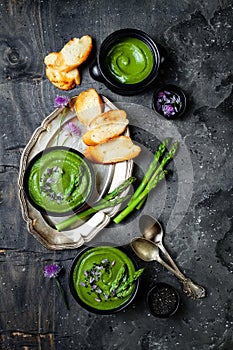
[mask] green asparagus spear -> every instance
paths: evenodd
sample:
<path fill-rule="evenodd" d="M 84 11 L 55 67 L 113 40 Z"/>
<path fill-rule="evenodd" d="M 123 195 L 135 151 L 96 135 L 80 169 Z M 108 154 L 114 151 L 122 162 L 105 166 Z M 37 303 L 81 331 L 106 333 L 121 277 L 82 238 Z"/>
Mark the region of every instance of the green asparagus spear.
<path fill-rule="evenodd" d="M 164 168 L 171 159 L 173 158 L 177 151 L 179 143 L 176 141 L 172 146 L 170 150 L 167 154 L 163 159 L 160 165 L 159 166 L 152 175 L 149 181 L 156 177 Z M 137 205 L 136 208 L 139 209 L 141 208 L 141 206 L 146 199 L 146 195 Z M 134 202 L 133 196 L 127 205 L 130 206 L 132 202 Z M 139 193 L 136 198 L 137 198 L 140 193 Z M 133 195 L 135 196 L 135 194 Z M 148 183 L 149 185 L 149 182 Z M 140 185 L 139 186 L 140 188 Z"/>
<path fill-rule="evenodd" d="M 141 183 L 140 184 L 132 197 L 131 201 L 133 201 L 143 190 L 147 184 L 149 180 L 153 174 L 158 164 L 158 162 L 160 158 L 164 153 L 170 141 L 170 138 L 167 138 L 160 144 L 156 153 L 155 153 L 153 161 L 150 163 L 149 167 L 144 176 Z"/>
<path fill-rule="evenodd" d="M 117 289 L 116 293 L 118 297 L 124 297 L 130 293 L 131 292 L 130 288 L 134 283 L 140 276 L 144 270 L 144 268 L 140 268 L 142 269 L 137 270 L 132 277 L 127 279 L 126 282 L 121 284 Z"/>
<path fill-rule="evenodd" d="M 121 212 L 112 220 L 117 224 L 120 223 L 125 217 L 133 211 L 136 207 L 148 194 L 151 190 L 157 186 L 158 182 L 162 180 L 165 176 L 166 172 L 164 171 L 162 171 L 151 180 L 150 180 L 145 189 L 141 192 L 137 198 L 133 201 Z"/>
<path fill-rule="evenodd" d="M 115 279 L 112 284 L 109 291 L 110 291 L 111 294 L 115 289 L 117 289 L 121 282 L 127 271 L 126 270 L 126 266 L 127 265 L 123 264 L 118 271 L 118 272 Z"/>
<path fill-rule="evenodd" d="M 85 218 L 101 210 L 109 207 L 113 207 L 128 200 L 130 197 L 128 194 L 128 196 L 117 198 L 111 201 L 103 201 L 99 202 L 94 206 L 86 210 L 68 218 L 61 222 L 55 225 L 56 229 L 59 231 L 61 231 L 71 226 L 80 220 Z"/>
<path fill-rule="evenodd" d="M 131 196 L 127 196 L 119 198 L 114 198 L 117 196 L 136 180 L 136 178 L 134 177 L 130 177 L 127 179 L 120 185 L 110 193 L 105 196 L 104 198 L 99 201 L 92 207 L 78 214 L 68 218 L 61 222 L 55 225 L 56 229 L 59 231 L 61 231 L 71 226 L 77 222 L 78 221 L 85 218 L 90 215 L 97 212 L 98 211 L 109 207 L 113 207 L 129 199 L 130 197 Z"/>
<path fill-rule="evenodd" d="M 121 193 L 131 184 L 135 181 L 136 181 L 136 177 L 130 177 L 126 180 L 120 185 L 110 193 L 106 195 L 104 199 L 102 200 L 106 201 L 111 200 L 113 199 Z"/>

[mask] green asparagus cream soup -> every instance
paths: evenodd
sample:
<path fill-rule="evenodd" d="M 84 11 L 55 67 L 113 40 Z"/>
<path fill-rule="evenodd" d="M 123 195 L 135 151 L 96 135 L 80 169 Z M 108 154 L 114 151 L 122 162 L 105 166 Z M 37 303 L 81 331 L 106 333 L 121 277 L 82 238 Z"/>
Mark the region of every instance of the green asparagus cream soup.
<path fill-rule="evenodd" d="M 83 203 L 91 191 L 92 185 L 92 179 L 91 172 L 88 166 L 81 156 L 69 150 L 63 149 L 55 149 L 44 153 L 42 155 L 32 166 L 29 174 L 28 185 L 29 194 L 34 203 L 43 209 L 49 212 L 60 213 L 65 213 L 72 210 Z"/>
<path fill-rule="evenodd" d="M 138 83 L 144 80 L 151 72 L 153 68 L 154 63 L 154 59 L 153 54 L 149 47 L 142 40 L 132 37 L 128 37 L 121 40 L 114 45 L 112 47 L 108 53 L 106 59 L 106 64 L 111 75 L 119 82 L 126 84 L 133 84 Z"/>
<path fill-rule="evenodd" d="M 73 272 L 73 285 L 78 297 L 85 305 L 98 310 L 113 310 L 123 305 L 131 296 L 134 290 L 136 280 L 142 272 L 142 269 L 135 272 L 135 268 L 133 263 L 129 257 L 121 250 L 113 247 L 105 246 L 90 248 L 78 259 Z"/>

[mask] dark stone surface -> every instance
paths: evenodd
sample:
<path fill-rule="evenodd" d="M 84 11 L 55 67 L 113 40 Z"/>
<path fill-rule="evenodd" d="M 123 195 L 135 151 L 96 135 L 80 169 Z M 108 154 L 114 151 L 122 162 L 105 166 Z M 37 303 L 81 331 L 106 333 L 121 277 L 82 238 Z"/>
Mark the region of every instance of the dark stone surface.
<path fill-rule="evenodd" d="M 0 173 L 0 214 L 1 220 L 0 243 L 0 283 L 1 287 L 0 312 L 1 348 L 9 350 L 18 349 L 85 349 L 106 350 L 110 349 L 129 350 L 133 349 L 150 350 L 229 350 L 233 348 L 233 278 L 232 176 L 232 0 L 176 1 L 92 1 L 57 0 L 49 1 L 8 0 L 0 2 L 0 90 L 1 94 Z M 68 271 L 77 250 L 49 252 L 27 232 L 17 195 L 17 180 L 21 154 L 33 131 L 53 109 L 54 97 L 60 92 L 46 79 L 43 60 L 47 52 L 59 50 L 72 37 L 78 37 L 88 33 L 94 38 L 97 49 L 104 38 L 112 32 L 123 27 L 133 27 L 144 30 L 166 49 L 167 58 L 159 73 L 155 86 L 137 96 L 125 97 L 114 94 L 103 85 L 92 80 L 88 71 L 90 60 L 82 67 L 82 85 L 64 94 L 71 97 L 88 88 L 93 87 L 113 101 L 128 108 L 133 138 L 152 152 L 158 141 L 158 134 L 167 132 L 180 139 L 183 152 L 173 167 L 173 175 L 160 188 L 157 195 L 150 196 L 143 210 L 159 217 L 166 229 L 165 243 L 178 264 L 188 276 L 207 288 L 207 298 L 195 301 L 185 296 L 177 279 L 156 263 L 138 263 L 146 267 L 139 292 L 133 304 L 124 311 L 110 316 L 98 316 L 81 309 L 70 296 L 68 285 Z M 162 119 L 153 119 L 151 108 L 153 88 L 166 83 L 173 83 L 183 88 L 189 98 L 188 109 L 185 115 L 169 124 Z M 178 289 L 181 299 L 181 307 L 174 316 L 166 320 L 156 319 L 150 315 L 145 303 L 145 294 L 156 280 L 169 283 Z M 137 231 L 138 215 L 134 214 L 117 228 L 112 223 L 96 238 L 101 242 L 107 232 L 110 241 L 121 236 L 121 243 L 127 244 Z M 60 278 L 71 308 L 69 312 L 64 308 L 54 283 L 43 278 L 43 267 L 54 260 L 65 266 L 65 273 Z M 141 162 L 143 157 L 136 161 L 135 171 L 141 174 Z M 185 159 L 191 163 L 181 162 Z"/>

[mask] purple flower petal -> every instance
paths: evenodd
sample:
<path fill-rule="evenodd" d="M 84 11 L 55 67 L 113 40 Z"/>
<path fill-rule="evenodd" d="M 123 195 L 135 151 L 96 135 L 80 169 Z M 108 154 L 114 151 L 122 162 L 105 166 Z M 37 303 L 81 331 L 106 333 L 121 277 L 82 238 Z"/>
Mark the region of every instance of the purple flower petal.
<path fill-rule="evenodd" d="M 158 94 L 158 98 L 162 98 L 164 95 L 164 93 L 163 92 L 159 92 Z"/>
<path fill-rule="evenodd" d="M 68 105 L 69 102 L 69 98 L 68 97 L 64 97 L 57 95 L 55 99 L 54 106 L 56 108 L 60 107 L 64 107 Z"/>
<path fill-rule="evenodd" d="M 109 261 L 108 260 L 107 257 L 105 260 L 104 258 L 101 262 L 101 263 L 105 263 Z"/>
<path fill-rule="evenodd" d="M 62 268 L 60 265 L 56 264 L 52 264 L 45 266 L 44 275 L 45 277 L 50 278 L 56 278 L 60 272 Z"/>
<path fill-rule="evenodd" d="M 63 129 L 64 130 L 66 131 L 66 136 L 80 136 L 81 132 L 81 130 L 72 122 L 70 122 L 64 126 Z"/>
<path fill-rule="evenodd" d="M 81 282 L 80 281 L 80 286 L 86 287 L 84 286 L 86 286 L 85 283 Z"/>
<path fill-rule="evenodd" d="M 51 184 L 55 182 L 55 179 L 53 178 L 48 178 L 46 181 L 46 183 Z"/>
<path fill-rule="evenodd" d="M 174 111 L 174 109 L 172 105 L 163 105 L 162 108 L 163 113 L 168 116 L 172 115 L 172 114 Z"/>
<path fill-rule="evenodd" d="M 100 302 L 101 302 L 101 299 L 97 298 L 95 298 L 95 301 Z"/>

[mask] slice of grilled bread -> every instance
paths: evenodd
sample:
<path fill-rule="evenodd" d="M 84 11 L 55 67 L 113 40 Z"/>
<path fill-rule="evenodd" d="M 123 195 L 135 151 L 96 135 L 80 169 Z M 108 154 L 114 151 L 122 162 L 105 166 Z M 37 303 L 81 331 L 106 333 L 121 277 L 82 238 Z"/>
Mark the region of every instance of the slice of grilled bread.
<path fill-rule="evenodd" d="M 92 39 L 90 35 L 86 35 L 80 38 L 73 38 L 64 46 L 60 52 L 60 53 L 63 57 L 63 65 L 62 62 L 62 57 L 61 60 L 60 69 L 68 71 L 81 65 L 88 57 L 92 49 Z"/>
<path fill-rule="evenodd" d="M 94 129 L 106 124 L 113 123 L 125 123 L 127 115 L 125 111 L 123 110 L 109 110 L 109 111 L 102 113 L 97 116 L 91 121 L 89 125 L 89 129 Z"/>
<path fill-rule="evenodd" d="M 58 70 L 48 67 L 46 69 L 46 75 L 51 82 L 53 84 L 57 87 L 62 90 L 68 90 L 73 89 L 76 85 L 80 85 L 81 80 L 79 72 L 77 68 L 72 70 L 68 72 L 61 72 Z"/>
<path fill-rule="evenodd" d="M 92 39 L 88 34 L 79 39 L 75 38 L 71 39 L 62 49 L 60 52 L 52 52 L 45 57 L 44 62 L 46 65 L 46 74 L 48 78 L 54 85 L 60 89 L 64 90 L 68 90 L 74 88 L 77 83 L 79 85 L 81 80 L 79 72 L 77 69 L 88 57 L 92 49 Z"/>
<path fill-rule="evenodd" d="M 97 93 L 95 89 L 91 88 L 91 89 L 81 92 L 76 99 L 75 108 L 77 116 L 80 122 L 85 125 L 88 126 L 93 119 L 98 115 L 102 113 L 104 105 L 102 100 L 98 93 Z"/>
<path fill-rule="evenodd" d="M 82 138 L 84 143 L 87 145 L 95 145 L 99 144 L 104 143 L 122 134 L 125 130 L 128 124 L 128 120 L 126 118 L 124 122 L 114 122 L 102 125 L 94 129 L 92 129 L 88 131 L 84 134 Z"/>
<path fill-rule="evenodd" d="M 93 162 L 97 163 L 108 164 L 115 163 L 128 160 L 134 158 L 140 154 L 141 148 L 133 143 L 130 137 L 126 136 L 120 136 L 102 144 L 99 144 L 95 146 L 90 146 L 85 150 L 84 154 L 87 158 Z"/>

